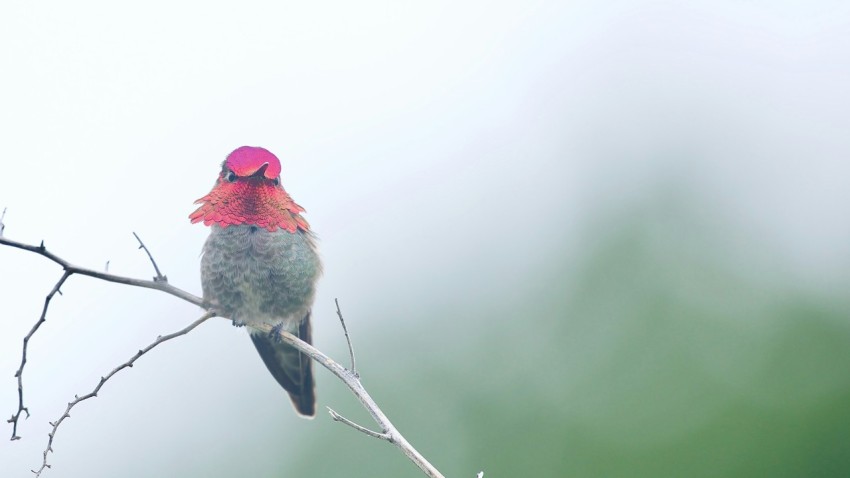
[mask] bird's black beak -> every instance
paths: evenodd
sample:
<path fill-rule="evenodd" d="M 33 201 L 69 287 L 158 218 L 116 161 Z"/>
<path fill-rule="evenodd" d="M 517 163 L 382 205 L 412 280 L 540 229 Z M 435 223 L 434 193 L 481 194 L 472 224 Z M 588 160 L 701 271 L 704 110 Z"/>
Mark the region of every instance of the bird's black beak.
<path fill-rule="evenodd" d="M 269 163 L 267 162 L 262 164 L 256 172 L 252 174 L 252 176 L 261 178 L 264 177 L 266 171 L 269 165 Z"/>

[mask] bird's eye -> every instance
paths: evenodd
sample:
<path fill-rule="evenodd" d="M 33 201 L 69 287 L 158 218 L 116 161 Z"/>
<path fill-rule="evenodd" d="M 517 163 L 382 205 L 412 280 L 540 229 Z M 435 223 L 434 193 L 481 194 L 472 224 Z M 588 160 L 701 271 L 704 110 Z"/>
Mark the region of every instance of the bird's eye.
<path fill-rule="evenodd" d="M 280 183 L 280 177 L 273 179 L 272 183 L 273 183 L 274 186 L 278 186 Z"/>
<path fill-rule="evenodd" d="M 234 172 L 230 171 L 229 170 L 225 176 L 225 180 L 231 183 L 235 182 L 237 178 L 237 177 Z"/>

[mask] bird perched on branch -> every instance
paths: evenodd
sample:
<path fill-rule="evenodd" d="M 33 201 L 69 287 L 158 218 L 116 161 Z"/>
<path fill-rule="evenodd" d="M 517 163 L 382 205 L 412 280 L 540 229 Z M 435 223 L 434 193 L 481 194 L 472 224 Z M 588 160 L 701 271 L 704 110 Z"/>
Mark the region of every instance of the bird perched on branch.
<path fill-rule="evenodd" d="M 204 300 L 221 314 L 230 318 L 236 326 L 248 326 L 252 341 L 271 374 L 288 393 L 297 412 L 306 418 L 315 416 L 315 389 L 312 360 L 278 338 L 278 331 L 287 330 L 308 343 L 312 343 L 310 315 L 321 267 L 314 236 L 302 214 L 305 210 L 293 201 L 282 185 L 280 180 L 281 166 L 277 157 L 264 148 L 243 146 L 230 153 L 225 160 L 212 191 L 195 203 L 201 206 L 189 216 L 192 223 L 202 222 L 212 229 L 203 249 L 201 273 Z M 274 327 L 272 334 L 255 329 L 267 323 Z"/>

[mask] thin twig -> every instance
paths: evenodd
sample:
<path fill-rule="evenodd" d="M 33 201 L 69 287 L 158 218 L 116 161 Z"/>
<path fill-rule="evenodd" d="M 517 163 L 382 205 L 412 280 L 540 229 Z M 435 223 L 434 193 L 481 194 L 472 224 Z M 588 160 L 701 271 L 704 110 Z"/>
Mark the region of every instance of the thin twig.
<path fill-rule="evenodd" d="M 140 244 L 139 249 L 143 249 L 147 254 L 154 268 L 157 275 L 154 279 L 155 282 L 167 282 L 167 276 L 162 275 L 152 255 L 148 249 L 137 234 L 134 231 L 133 234 L 139 243 Z"/>
<path fill-rule="evenodd" d="M 209 310 L 198 319 L 184 328 L 174 333 L 162 336 L 158 336 L 156 340 L 146 347 L 141 349 L 128 360 L 115 368 L 104 377 L 103 376 L 92 391 L 82 396 L 75 396 L 74 400 L 68 403 L 66 409 L 57 421 L 49 423 L 53 427 L 50 433 L 48 434 L 49 438 L 47 445 L 43 453 L 43 461 L 41 467 L 37 470 L 32 470 L 36 477 L 39 477 L 45 468 L 51 468 L 47 461 L 47 454 L 52 451 L 52 444 L 56 433 L 59 426 L 66 418 L 70 418 L 70 412 L 73 407 L 83 401 L 95 397 L 106 382 L 114 375 L 125 368 L 132 367 L 135 362 L 143 355 L 157 346 L 167 341 L 180 336 L 185 335 L 202 323 L 212 317 L 216 315 L 215 311 Z"/>
<path fill-rule="evenodd" d="M 336 311 L 343 329 L 344 333 L 347 343 L 350 356 L 351 371 L 356 377 L 360 377 L 356 370 L 355 354 L 354 354 L 352 342 L 351 342 L 347 328 L 340 309 L 339 303 L 337 298 L 334 299 L 336 306 Z"/>
<path fill-rule="evenodd" d="M 4 217 L 5 219 L 6 210 L 5 206 L 1 215 L 0 213 L 0 237 L 2 237 L 4 229 L 5 229 L 5 225 L 3 222 Z"/>
<path fill-rule="evenodd" d="M 360 425 L 341 415 L 331 408 L 330 407 L 326 407 L 333 420 L 343 423 L 367 435 L 383 440 L 390 441 L 389 437 L 386 433 L 382 433 L 376 432 Z"/>
<path fill-rule="evenodd" d="M 22 438 L 16 434 L 20 416 L 22 412 L 26 412 L 26 417 L 29 418 L 30 414 L 28 410 L 24 405 L 23 394 L 23 385 L 22 380 L 24 367 L 27 361 L 28 344 L 30 339 L 39 328 L 46 320 L 46 315 L 51 301 L 55 294 L 59 293 L 61 295 L 61 287 L 64 283 L 72 274 L 66 270 L 51 291 L 46 297 L 41 315 L 37 321 L 23 340 L 21 364 L 14 376 L 17 378 L 19 404 L 18 410 L 7 422 L 12 423 L 13 427 L 11 440 L 13 441 Z"/>

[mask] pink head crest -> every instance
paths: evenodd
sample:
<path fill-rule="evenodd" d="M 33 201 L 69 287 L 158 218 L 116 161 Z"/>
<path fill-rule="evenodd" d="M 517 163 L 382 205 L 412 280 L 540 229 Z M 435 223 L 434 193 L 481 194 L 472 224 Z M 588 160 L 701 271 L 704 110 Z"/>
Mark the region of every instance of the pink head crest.
<path fill-rule="evenodd" d="M 260 147 L 242 146 L 230 153 L 227 157 L 226 162 L 226 166 L 238 176 L 243 177 L 251 176 L 256 173 L 265 165 L 267 166 L 263 174 L 266 178 L 271 179 L 277 178 L 280 174 L 281 170 L 281 166 L 277 157 L 266 149 Z"/>

